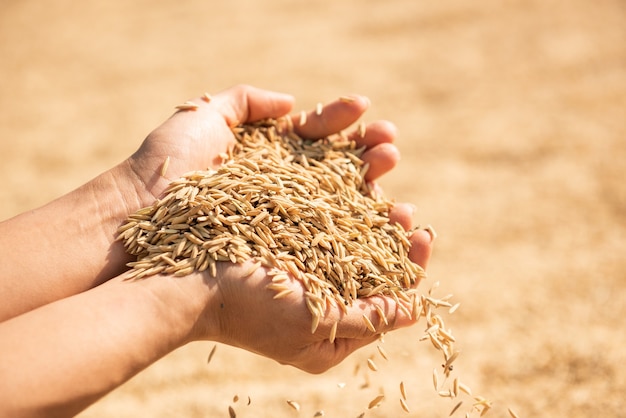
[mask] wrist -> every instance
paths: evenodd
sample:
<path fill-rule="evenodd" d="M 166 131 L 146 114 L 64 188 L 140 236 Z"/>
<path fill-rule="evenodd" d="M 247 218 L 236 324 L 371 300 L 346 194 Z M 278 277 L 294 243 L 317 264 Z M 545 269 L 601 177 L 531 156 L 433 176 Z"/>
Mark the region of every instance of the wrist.
<path fill-rule="evenodd" d="M 177 277 L 169 275 L 159 275 L 137 280 L 138 285 L 147 290 L 157 311 L 164 328 L 168 330 L 166 334 L 172 337 L 172 350 L 193 341 L 202 340 L 217 340 L 216 324 L 218 305 L 215 288 L 207 280 L 206 274 L 196 272 L 183 277 Z"/>

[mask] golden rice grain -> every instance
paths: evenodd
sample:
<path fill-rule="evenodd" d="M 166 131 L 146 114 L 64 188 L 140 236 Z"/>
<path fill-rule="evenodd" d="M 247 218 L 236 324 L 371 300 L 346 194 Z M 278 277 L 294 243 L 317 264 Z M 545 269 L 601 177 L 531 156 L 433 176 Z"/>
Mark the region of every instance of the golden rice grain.
<path fill-rule="evenodd" d="M 344 134 L 335 139 L 304 140 L 294 133 L 292 118 L 286 117 L 279 120 L 265 120 L 232 128 L 237 142 L 223 158 L 224 164 L 216 169 L 194 171 L 172 182 L 164 194 L 151 206 L 130 215 L 117 232 L 128 253 L 138 258 L 128 266 L 134 271 L 129 277 L 139 278 L 161 273 L 181 276 L 196 271 L 208 271 L 212 277 L 216 276 L 218 262 L 241 263 L 253 259 L 242 271 L 245 277 L 264 267 L 271 279 L 268 286 L 277 300 L 293 294 L 294 289 L 287 280 L 298 280 L 304 288 L 304 299 L 311 316 L 311 332 L 315 332 L 329 306 L 336 306 L 344 312 L 359 298 L 381 295 L 393 298 L 402 314 L 412 318 L 425 317 L 433 339 L 438 342 L 448 367 L 454 359 L 451 334 L 441 333 L 444 321 L 433 312 L 437 307 L 452 306 L 448 300 L 434 298 L 434 284 L 426 299 L 416 294 L 413 286 L 425 277 L 423 269 L 408 259 L 411 232 L 388 220 L 393 202 L 376 193 L 364 179 L 368 167 L 360 158 L 365 149 Z M 379 327 L 389 322 L 381 306 L 375 305 Z M 371 332 L 376 333 L 376 328 L 368 316 L 363 315 L 363 322 Z M 179 110 L 194 110 L 198 105 L 187 101 Z M 330 330 L 329 341 L 335 342 L 337 323 Z M 375 372 L 376 366 L 370 358 L 367 366 Z M 315 113 L 319 116 L 324 108 L 318 103 Z M 358 127 L 360 136 L 365 135 L 363 123 Z M 202 100 L 209 103 L 211 96 L 205 95 Z M 386 353 L 379 347 L 380 355 L 387 359 Z"/>
<path fill-rule="evenodd" d="M 452 392 L 453 396 L 454 397 L 458 396 L 459 390 L 459 384 L 458 377 L 457 377 L 453 380 L 453 384 L 451 392 Z"/>
<path fill-rule="evenodd" d="M 401 381 L 399 387 L 400 387 L 400 391 L 402 399 L 406 400 L 407 398 L 405 386 L 403 381 Z"/>
<path fill-rule="evenodd" d="M 376 333 L 376 329 L 370 320 L 367 316 L 368 315 L 363 314 L 362 317 L 362 319 L 366 326 L 371 332 Z"/>
<path fill-rule="evenodd" d="M 448 376 L 452 370 L 452 364 L 454 361 L 458 356 L 460 352 L 461 351 L 455 351 L 446 361 L 446 362 L 443 366 L 445 375 Z"/>
<path fill-rule="evenodd" d="M 217 345 L 216 343 L 211 350 L 208 356 L 207 360 L 207 364 L 209 364 L 211 361 L 216 351 Z"/>
<path fill-rule="evenodd" d="M 319 116 L 321 115 L 323 110 L 323 106 L 322 103 L 317 103 L 315 113 Z"/>
<path fill-rule="evenodd" d="M 450 390 L 442 390 L 444 391 L 439 391 L 438 394 L 441 397 L 448 397 L 452 398 L 452 394 Z"/>
<path fill-rule="evenodd" d="M 355 101 L 355 98 L 350 96 L 340 96 L 339 99 L 339 101 L 346 103 L 350 103 Z"/>
<path fill-rule="evenodd" d="M 432 225 L 431 226 L 430 224 L 423 228 L 426 232 L 428 232 L 431 238 L 431 241 L 433 241 L 437 238 L 437 234 L 435 230 Z"/>
<path fill-rule="evenodd" d="M 461 406 L 463 402 L 462 400 L 455 405 L 449 414 L 449 416 L 452 416 Z"/>
<path fill-rule="evenodd" d="M 388 325 L 388 321 L 385 314 L 382 309 L 379 305 L 375 305 L 375 308 L 379 316 L 380 321 L 384 323 L 386 325 Z M 383 289 L 379 290 L 382 291 L 382 290 Z"/>
<path fill-rule="evenodd" d="M 410 409 L 408 407 L 407 403 L 405 399 L 400 398 L 399 400 L 402 408 L 406 413 L 410 413 Z"/>
<path fill-rule="evenodd" d="M 519 416 L 510 408 L 507 409 L 507 410 L 509 414 L 512 418 L 519 418 Z"/>
<path fill-rule="evenodd" d="M 334 322 L 331 328 L 330 333 L 329 340 L 331 344 L 334 343 L 336 336 L 338 322 Z"/>
<path fill-rule="evenodd" d="M 460 303 L 461 302 L 457 303 L 451 307 L 449 309 L 449 313 L 452 314 L 459 308 L 460 304 Z"/>
<path fill-rule="evenodd" d="M 209 93 L 205 92 L 202 96 L 201 99 L 208 103 L 211 102 L 212 98 L 212 97 Z"/>
<path fill-rule="evenodd" d="M 364 138 L 366 133 L 366 126 L 364 122 L 360 122 L 358 126 L 358 134 L 360 138 Z"/>
<path fill-rule="evenodd" d="M 378 345 L 377 344 L 377 348 L 379 353 L 383 359 L 388 360 L 388 357 L 386 352 L 382 346 Z"/>
<path fill-rule="evenodd" d="M 306 124 L 307 120 L 307 115 L 306 111 L 301 111 L 300 114 L 299 121 L 299 125 L 302 126 Z"/>
<path fill-rule="evenodd" d="M 378 368 L 374 361 L 370 358 L 371 359 L 367 359 L 367 364 L 369 369 L 373 371 L 378 371 Z"/>
<path fill-rule="evenodd" d="M 170 158 L 168 155 L 162 164 L 160 172 L 161 177 L 165 177 L 167 170 L 169 166 Z"/>
<path fill-rule="evenodd" d="M 472 392 L 470 387 L 465 384 L 461 382 L 458 382 L 458 387 L 461 391 L 470 396 L 472 396 Z"/>
<path fill-rule="evenodd" d="M 228 407 L 229 417 L 232 418 L 236 418 L 236 413 L 233 407 L 231 406 Z"/>
<path fill-rule="evenodd" d="M 368 405 L 368 409 L 372 409 L 379 406 L 382 402 L 384 400 L 385 396 L 384 394 L 380 394 L 370 401 Z"/>
<path fill-rule="evenodd" d="M 300 411 L 300 406 L 298 402 L 290 400 L 286 400 L 287 404 L 296 411 Z"/>
<path fill-rule="evenodd" d="M 177 110 L 181 110 L 185 111 L 188 110 L 192 110 L 196 111 L 199 106 L 196 104 L 190 101 L 188 101 L 184 103 L 175 107 Z"/>
<path fill-rule="evenodd" d="M 432 380 L 435 391 L 439 391 L 439 381 L 438 374 L 436 369 L 433 369 Z"/>

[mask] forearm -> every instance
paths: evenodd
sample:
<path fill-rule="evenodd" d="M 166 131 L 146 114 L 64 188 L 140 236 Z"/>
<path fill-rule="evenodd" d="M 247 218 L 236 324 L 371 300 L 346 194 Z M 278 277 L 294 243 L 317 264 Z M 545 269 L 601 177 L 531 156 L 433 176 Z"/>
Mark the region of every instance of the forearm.
<path fill-rule="evenodd" d="M 122 163 L 66 195 L 42 207 L 25 213 L 0 223 L 0 293 L 4 302 L 0 305 L 0 321 L 7 319 L 48 303 L 89 289 L 121 273 L 130 259 L 119 242 L 115 242 L 115 232 L 128 214 L 140 208 L 137 188 L 130 179 L 128 164 Z M 127 199 L 134 196 L 134 200 Z"/>
<path fill-rule="evenodd" d="M 176 284 L 173 278 L 161 276 L 141 281 L 122 281 L 117 278 L 85 293 L 55 302 L 0 324 L 0 416 L 69 416 L 77 413 L 152 363 L 189 340 L 195 319 L 203 308 L 205 289 L 195 288 L 188 293 L 182 286 L 189 286 L 191 280 Z"/>

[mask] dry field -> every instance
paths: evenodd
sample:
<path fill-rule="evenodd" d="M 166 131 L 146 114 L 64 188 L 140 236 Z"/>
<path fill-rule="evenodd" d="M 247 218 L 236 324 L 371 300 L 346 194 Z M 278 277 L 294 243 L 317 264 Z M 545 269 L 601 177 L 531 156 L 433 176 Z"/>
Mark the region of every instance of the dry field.
<path fill-rule="evenodd" d="M 214 92 L 241 82 L 295 94 L 297 111 L 351 92 L 367 94 L 374 103 L 365 120 L 390 119 L 399 126 L 400 166 L 381 181 L 388 195 L 417 205 L 416 221 L 433 224 L 440 235 L 424 289 L 440 280 L 440 294 L 452 293 L 462 307 L 448 319 L 462 351 L 454 369 L 474 391 L 494 401 L 492 416 L 504 417 L 508 406 L 524 417 L 617 417 L 626 415 L 626 282 L 626 3 L 620 0 L 475 1 L 365 0 L 291 2 L 283 0 L 82 2 L 6 0 L 0 13 L 0 133 L 1 219 L 32 208 L 72 189 L 131 154 L 146 134 L 173 111 L 173 106 L 205 91 Z M 378 358 L 379 372 L 369 372 L 369 387 L 363 389 L 365 361 L 377 348 L 365 348 L 328 373 L 312 376 L 230 347 L 218 346 L 210 365 L 205 362 L 213 343 L 194 343 L 169 355 L 84 412 L 81 417 L 226 417 L 232 404 L 240 417 L 296 417 L 286 399 L 299 401 L 303 418 L 323 409 L 327 417 L 385 416 L 446 417 L 455 402 L 435 395 L 430 376 L 441 358 L 428 342 L 418 342 L 422 326 L 387 335 L 384 345 L 390 361 Z M 401 412 L 398 381 L 405 381 L 411 415 Z M 382 389 L 388 396 L 378 409 L 367 410 L 367 404 Z M 461 416 L 471 403 L 467 400 L 455 416 Z"/>

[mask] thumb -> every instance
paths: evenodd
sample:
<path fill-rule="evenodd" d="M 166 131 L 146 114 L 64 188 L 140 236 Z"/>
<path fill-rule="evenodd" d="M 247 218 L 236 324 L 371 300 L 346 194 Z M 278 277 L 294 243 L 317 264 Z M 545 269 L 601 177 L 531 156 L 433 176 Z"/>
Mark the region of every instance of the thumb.
<path fill-rule="evenodd" d="M 253 122 L 265 118 L 276 118 L 285 115 L 291 111 L 295 99 L 290 95 L 261 89 L 246 85 L 238 85 L 217 94 L 213 97 L 212 104 L 215 104 L 218 111 L 222 115 L 229 126 L 233 127 L 241 123 Z"/>

